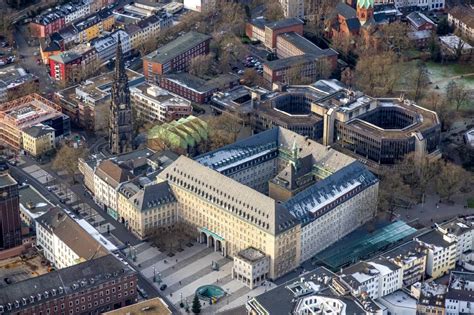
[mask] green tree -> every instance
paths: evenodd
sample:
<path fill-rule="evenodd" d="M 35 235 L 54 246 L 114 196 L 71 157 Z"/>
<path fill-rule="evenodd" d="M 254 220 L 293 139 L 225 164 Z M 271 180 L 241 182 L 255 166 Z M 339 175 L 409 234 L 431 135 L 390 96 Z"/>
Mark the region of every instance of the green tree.
<path fill-rule="evenodd" d="M 191 309 L 194 314 L 200 314 L 201 310 L 201 304 L 199 299 L 197 295 L 195 295 L 192 303 L 192 307 Z"/>

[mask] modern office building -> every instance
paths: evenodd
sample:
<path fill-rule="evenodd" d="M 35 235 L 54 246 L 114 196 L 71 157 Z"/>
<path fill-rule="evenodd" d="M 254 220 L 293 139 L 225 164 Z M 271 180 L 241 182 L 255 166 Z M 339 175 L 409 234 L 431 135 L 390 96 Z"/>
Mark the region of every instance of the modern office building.
<path fill-rule="evenodd" d="M 392 164 L 401 159 L 407 154 L 413 152 L 419 158 L 427 157 L 435 159 L 440 156 L 439 148 L 441 128 L 440 120 L 435 112 L 419 106 L 409 100 L 398 98 L 373 98 L 362 93 L 344 87 L 342 83 L 336 80 L 320 80 L 311 85 L 303 86 L 283 86 L 279 91 L 262 95 L 255 95 L 253 105 L 255 109 L 253 120 L 253 125 L 256 132 L 279 126 L 289 129 L 331 146 L 371 164 L 375 169 L 378 165 Z"/>
<path fill-rule="evenodd" d="M 168 122 L 192 115 L 192 107 L 191 102 L 181 97 L 159 87 L 155 85 L 147 83 L 144 83 L 131 88 L 130 91 L 132 104 L 137 113 L 137 116 L 142 120 L 146 122 Z"/>
<path fill-rule="evenodd" d="M 0 104 L 0 131 L 0 141 L 11 148 L 18 151 L 22 148 L 22 134 L 26 129 L 39 124 L 47 125 L 55 129 L 54 139 L 59 139 L 70 134 L 70 121 L 69 117 L 61 112 L 61 107 L 35 93 L 22 97 L 6 103 Z"/>
<path fill-rule="evenodd" d="M 19 204 L 20 204 L 19 198 L 18 185 L 16 181 L 6 172 L 0 172 L 0 251 L 18 246 L 22 244 L 21 224 Z"/>

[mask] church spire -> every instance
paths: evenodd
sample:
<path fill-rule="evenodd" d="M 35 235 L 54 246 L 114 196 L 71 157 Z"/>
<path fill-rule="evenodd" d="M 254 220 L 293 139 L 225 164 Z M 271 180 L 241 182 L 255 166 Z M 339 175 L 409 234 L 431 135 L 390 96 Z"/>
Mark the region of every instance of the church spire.
<path fill-rule="evenodd" d="M 111 90 L 111 99 L 109 119 L 109 142 L 110 152 L 113 154 L 120 154 L 130 152 L 133 148 L 132 144 L 133 140 L 133 131 L 132 112 L 128 79 L 125 69 L 122 49 L 121 45 L 120 34 L 118 34 L 116 51 L 115 70 Z"/>
<path fill-rule="evenodd" d="M 121 42 L 120 34 L 116 34 L 118 35 L 117 39 L 116 56 L 115 73 L 114 77 L 115 81 L 119 81 L 124 78 L 125 72 L 125 68 L 124 64 L 122 47 Z"/>

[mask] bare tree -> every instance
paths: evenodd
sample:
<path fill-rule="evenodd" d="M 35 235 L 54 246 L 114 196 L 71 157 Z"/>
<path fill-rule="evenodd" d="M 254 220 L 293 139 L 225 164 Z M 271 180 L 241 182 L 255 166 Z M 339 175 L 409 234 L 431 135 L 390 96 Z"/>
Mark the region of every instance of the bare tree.
<path fill-rule="evenodd" d="M 420 62 L 418 62 L 415 68 L 411 73 L 411 79 L 409 83 L 413 88 L 413 98 L 416 102 L 422 97 L 424 92 L 425 92 L 427 87 L 429 84 L 429 77 L 428 72 L 425 66 L 425 65 Z"/>
<path fill-rule="evenodd" d="M 81 147 L 77 148 L 72 147 L 68 145 L 63 145 L 57 152 L 52 164 L 52 168 L 57 171 L 64 171 L 72 178 L 72 182 L 76 184 L 75 175 L 78 171 L 78 159 L 87 155 L 87 150 Z"/>
<path fill-rule="evenodd" d="M 407 34 L 410 30 L 408 24 L 401 22 L 393 22 L 395 23 L 390 23 L 383 26 L 381 30 L 382 36 L 381 43 L 382 41 L 382 47 L 386 50 L 391 50 L 399 54 L 409 48 L 411 44 L 410 40 Z"/>
<path fill-rule="evenodd" d="M 447 130 L 453 122 L 456 117 L 456 112 L 451 110 L 447 101 L 443 94 L 433 91 L 431 91 L 420 100 L 420 104 L 426 108 L 434 111 L 437 113 L 442 125 L 442 130 Z"/>
<path fill-rule="evenodd" d="M 266 2 L 265 0 L 266 9 L 264 13 L 264 16 L 267 20 L 272 21 L 277 21 L 284 18 L 284 13 L 282 8 L 281 5 L 278 0 L 267 0 Z"/>
<path fill-rule="evenodd" d="M 201 55 L 197 56 L 192 59 L 191 60 L 189 68 L 189 73 L 196 76 L 203 78 L 204 78 L 210 75 L 212 70 L 212 66 L 213 58 L 214 57 L 209 54 L 207 55 Z"/>
<path fill-rule="evenodd" d="M 469 179 L 472 175 L 467 172 L 461 167 L 452 163 L 448 162 L 441 166 L 441 170 L 438 177 L 436 181 L 436 189 L 438 194 L 445 200 L 450 201 L 453 195 L 461 191 L 466 182 L 470 182 Z"/>
<path fill-rule="evenodd" d="M 369 95 L 378 96 L 386 95 L 392 93 L 396 84 L 400 78 L 401 65 L 396 54 L 390 51 L 374 55 L 371 54 L 360 56 L 355 69 L 355 78 L 357 87 Z"/>
<path fill-rule="evenodd" d="M 460 108 L 468 104 L 469 102 L 470 97 L 470 93 L 462 83 L 457 83 L 453 81 L 450 81 L 447 86 L 446 91 L 446 97 L 448 101 L 452 104 L 456 106 L 456 110 L 459 111 Z"/>
<path fill-rule="evenodd" d="M 388 212 L 392 214 L 395 210 L 401 203 L 405 203 L 410 200 L 411 200 L 412 196 L 411 188 L 406 184 L 405 184 L 401 175 L 397 172 L 387 172 L 381 175 L 381 180 L 379 186 L 379 201 L 378 206 L 379 210 Z"/>

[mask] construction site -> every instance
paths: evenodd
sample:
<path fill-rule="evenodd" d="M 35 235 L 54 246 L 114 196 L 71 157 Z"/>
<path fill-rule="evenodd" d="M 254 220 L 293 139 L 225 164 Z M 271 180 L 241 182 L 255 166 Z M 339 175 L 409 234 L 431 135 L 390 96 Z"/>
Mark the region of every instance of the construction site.
<path fill-rule="evenodd" d="M 6 103 L 0 104 L 0 130 L 3 130 L 0 134 L 0 143 L 6 145 L 13 150 L 18 151 L 22 148 L 22 132 L 28 128 L 40 124 L 47 125 L 55 129 L 55 135 L 56 139 L 69 134 L 70 130 L 70 124 L 69 117 L 63 114 L 60 106 L 50 101 L 35 93 L 31 94 Z"/>

